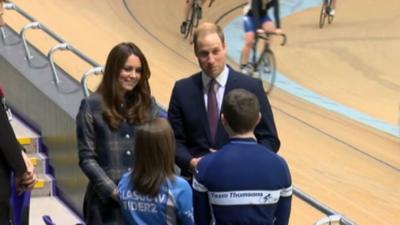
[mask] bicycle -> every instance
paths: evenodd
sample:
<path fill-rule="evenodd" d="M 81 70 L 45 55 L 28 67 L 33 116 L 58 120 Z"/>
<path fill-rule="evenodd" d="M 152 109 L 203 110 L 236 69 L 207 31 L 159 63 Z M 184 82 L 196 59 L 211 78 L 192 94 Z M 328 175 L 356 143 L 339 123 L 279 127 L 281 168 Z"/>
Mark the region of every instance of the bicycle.
<path fill-rule="evenodd" d="M 193 29 L 198 27 L 200 21 L 202 17 L 202 11 L 201 0 L 192 0 L 192 6 L 191 15 L 189 15 L 190 20 L 188 20 L 184 34 L 184 38 L 188 39 L 192 36 L 193 32 Z M 214 1 L 215 0 L 210 0 L 208 7 L 211 7 Z"/>
<path fill-rule="evenodd" d="M 333 0 L 323 0 L 323 3 L 321 9 L 319 23 L 319 27 L 322 29 L 325 23 L 326 18 L 328 18 L 328 22 L 330 25 L 333 21 L 334 17 L 335 16 L 330 14 L 330 13 L 332 9 Z"/>
<path fill-rule="evenodd" d="M 250 64 L 250 69 L 246 72 L 253 77 L 261 79 L 263 81 L 266 94 L 269 94 L 273 88 L 276 76 L 276 60 L 273 52 L 270 46 L 270 40 L 272 35 L 280 36 L 282 37 L 282 41 L 280 45 L 283 46 L 286 44 L 287 38 L 285 34 L 279 34 L 272 32 L 267 32 L 263 33 L 257 33 L 252 49 L 252 56 Z M 264 39 L 264 44 L 263 49 L 258 58 L 257 57 L 257 44 L 259 39 Z"/>

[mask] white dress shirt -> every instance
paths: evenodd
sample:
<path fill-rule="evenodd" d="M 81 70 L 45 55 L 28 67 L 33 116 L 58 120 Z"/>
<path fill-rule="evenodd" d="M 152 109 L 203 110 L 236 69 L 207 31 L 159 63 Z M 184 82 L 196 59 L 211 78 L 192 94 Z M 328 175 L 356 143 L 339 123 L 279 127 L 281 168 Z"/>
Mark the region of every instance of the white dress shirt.
<path fill-rule="evenodd" d="M 229 71 L 228 67 L 225 65 L 224 69 L 221 74 L 218 75 L 215 79 L 215 80 L 218 85 L 214 86 L 217 87 L 215 91 L 217 99 L 219 112 L 221 109 L 223 98 L 228 77 Z M 203 90 L 203 94 L 205 105 L 206 111 L 207 109 L 207 104 L 208 100 L 207 95 L 209 87 L 209 83 L 212 79 L 203 72 L 202 73 Z"/>

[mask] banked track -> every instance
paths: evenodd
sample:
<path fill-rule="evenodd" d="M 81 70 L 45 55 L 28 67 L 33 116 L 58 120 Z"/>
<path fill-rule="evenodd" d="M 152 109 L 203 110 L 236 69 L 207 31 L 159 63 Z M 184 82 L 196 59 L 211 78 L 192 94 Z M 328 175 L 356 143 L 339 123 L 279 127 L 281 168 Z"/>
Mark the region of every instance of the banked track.
<path fill-rule="evenodd" d="M 399 218 L 400 193 L 399 172 L 378 161 L 364 155 L 354 149 L 360 149 L 396 168 L 400 168 L 399 149 L 399 141 L 395 138 L 369 128 L 310 104 L 277 89 L 270 98 L 274 111 L 279 132 L 283 143 L 280 152 L 288 161 L 291 168 L 294 182 L 301 189 L 360 224 L 396 224 Z M 173 83 L 178 79 L 197 71 L 196 61 L 192 53 L 192 47 L 177 33 L 180 21 L 181 1 L 176 0 L 166 1 L 151 0 L 143 1 L 116 2 L 111 0 L 85 1 L 64 1 L 38 0 L 34 2 L 18 0 L 17 4 L 101 64 L 104 64 L 105 58 L 111 47 L 120 41 L 133 41 L 141 47 L 149 59 L 153 73 L 151 80 L 152 92 L 161 104 L 167 106 Z M 311 224 L 323 216 L 314 209 L 295 199 L 291 224 Z M 229 9 L 243 2 L 233 0 L 231 1 L 217 1 L 214 6 L 205 13 L 205 18 L 214 21 Z M 65 56 L 57 56 L 56 60 L 70 71 L 78 80 L 85 69 L 77 69 L 78 63 L 70 63 L 76 60 Z M 46 51 L 53 44 L 43 35 L 32 32 L 28 39 Z M 10 12 L 6 18 L 18 31 L 24 22 Z M 240 10 L 236 10 L 221 21 L 221 25 L 240 14 Z M 131 14 L 126 10 L 127 5 L 140 23 L 134 21 Z M 315 13 L 316 9 L 304 12 L 304 16 Z M 92 89 L 97 85 L 95 77 L 92 81 Z M 278 59 L 281 66 L 288 61 Z M 163 41 L 162 45 L 151 34 Z M 179 53 L 174 53 L 171 49 Z"/>

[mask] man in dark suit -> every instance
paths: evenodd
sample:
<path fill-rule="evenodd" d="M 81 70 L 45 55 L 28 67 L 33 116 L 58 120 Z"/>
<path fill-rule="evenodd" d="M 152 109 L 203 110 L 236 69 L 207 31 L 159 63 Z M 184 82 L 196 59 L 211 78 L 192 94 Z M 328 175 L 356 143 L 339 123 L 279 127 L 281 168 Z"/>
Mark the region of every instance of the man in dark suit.
<path fill-rule="evenodd" d="M 262 118 L 255 130 L 255 134 L 259 143 L 265 146 L 272 151 L 277 152 L 280 146 L 280 142 L 277 133 L 270 105 L 263 88 L 261 81 L 242 74 L 234 70 L 226 65 L 226 53 L 227 49 L 222 30 L 218 25 L 210 23 L 203 23 L 198 28 L 194 34 L 194 48 L 197 59 L 202 71 L 182 80 L 177 81 L 173 89 L 168 112 L 168 117 L 174 131 L 177 143 L 176 162 L 182 171 L 182 175 L 190 176 L 190 173 L 196 166 L 201 157 L 220 148 L 220 147 L 228 142 L 229 138 L 221 123 L 219 117 L 223 97 L 231 90 L 237 88 L 241 88 L 249 91 L 256 95 L 260 103 Z"/>
<path fill-rule="evenodd" d="M 6 225 L 10 224 L 11 217 L 10 212 L 11 181 L 11 172 L 13 171 L 17 179 L 17 187 L 19 191 L 24 191 L 31 190 L 36 182 L 36 176 L 33 172 L 33 169 L 27 168 L 24 158 L 21 151 L 21 148 L 16 138 L 8 119 L 4 104 L 0 103 L 0 185 L 1 183 L 0 192 L 0 225 Z"/>

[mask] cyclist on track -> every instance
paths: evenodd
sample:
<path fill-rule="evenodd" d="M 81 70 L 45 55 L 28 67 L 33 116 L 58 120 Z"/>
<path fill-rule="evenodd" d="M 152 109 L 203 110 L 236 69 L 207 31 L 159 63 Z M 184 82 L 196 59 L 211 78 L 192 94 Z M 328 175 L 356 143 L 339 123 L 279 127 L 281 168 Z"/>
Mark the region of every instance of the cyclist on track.
<path fill-rule="evenodd" d="M 188 17 L 191 15 L 193 0 L 185 0 L 184 15 L 183 21 L 180 27 L 180 31 L 183 35 L 186 31 L 187 25 L 190 18 Z M 203 6 L 207 0 L 194 0 L 196 1 L 200 1 L 201 5 Z M 209 6 L 213 5 L 212 4 L 215 0 L 210 0 Z M 200 14 L 200 18 L 202 14 L 202 12 L 201 11 Z"/>
<path fill-rule="evenodd" d="M 280 34 L 282 33 L 279 12 L 279 0 L 248 0 L 248 4 L 244 8 L 244 20 L 245 40 L 245 44 L 242 51 L 240 62 L 241 63 L 240 67 L 242 72 L 246 73 L 251 70 L 251 66 L 248 62 L 250 53 L 254 42 L 256 33 L 260 30 L 267 32 L 274 32 Z M 275 26 L 271 18 L 268 14 L 269 9 L 273 8 Z"/>

